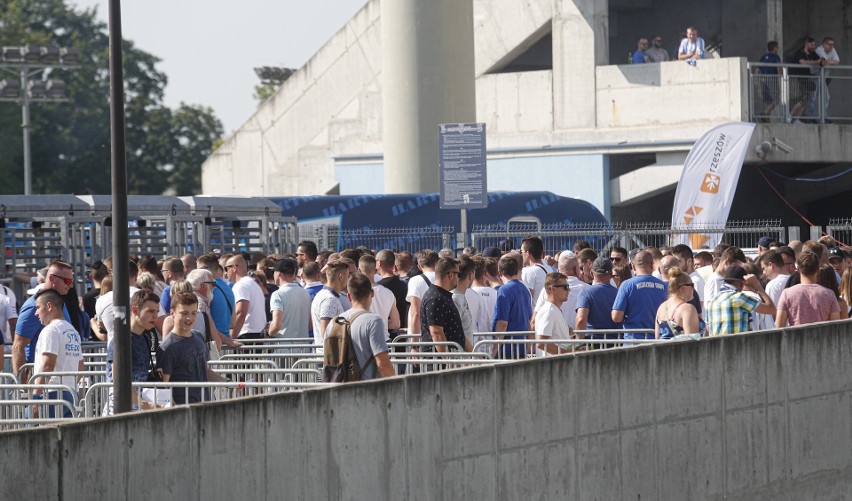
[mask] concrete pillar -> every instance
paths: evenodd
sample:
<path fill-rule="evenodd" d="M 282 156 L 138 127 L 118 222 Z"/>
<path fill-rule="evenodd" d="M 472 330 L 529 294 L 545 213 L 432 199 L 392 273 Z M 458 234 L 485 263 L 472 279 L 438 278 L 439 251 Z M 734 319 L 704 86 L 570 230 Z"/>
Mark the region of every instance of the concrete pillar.
<path fill-rule="evenodd" d="M 553 75 L 554 123 L 555 129 L 592 128 L 596 127 L 596 81 L 595 70 L 596 66 L 609 64 L 609 41 L 608 0 L 554 0 L 554 14 L 552 23 L 553 45 Z"/>
<path fill-rule="evenodd" d="M 767 35 L 766 40 L 769 41 L 774 40 L 778 42 L 783 52 L 784 45 L 783 36 L 783 0 L 766 0 L 767 26 Z"/>
<path fill-rule="evenodd" d="M 437 192 L 439 187 L 438 152 L 438 124 L 443 123 L 459 123 L 476 122 L 474 58 L 473 13 L 472 0 L 382 0 L 381 12 L 384 172 L 386 194 Z"/>

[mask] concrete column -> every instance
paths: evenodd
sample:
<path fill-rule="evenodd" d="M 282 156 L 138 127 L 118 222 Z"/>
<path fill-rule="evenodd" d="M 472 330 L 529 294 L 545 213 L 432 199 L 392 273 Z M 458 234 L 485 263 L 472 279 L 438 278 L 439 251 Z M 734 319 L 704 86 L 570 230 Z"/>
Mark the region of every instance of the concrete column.
<path fill-rule="evenodd" d="M 472 0 L 382 0 L 381 8 L 384 173 L 386 194 L 438 192 L 439 186 L 437 126 L 441 123 L 459 123 L 476 122 L 473 16 Z"/>
<path fill-rule="evenodd" d="M 555 129 L 592 128 L 596 127 L 596 81 L 595 70 L 596 66 L 609 64 L 609 41 L 608 0 L 554 0 L 554 14 L 552 23 L 553 45 L 553 112 Z"/>
<path fill-rule="evenodd" d="M 767 26 L 767 41 L 774 40 L 778 42 L 783 52 L 784 45 L 783 38 L 783 0 L 766 0 Z"/>

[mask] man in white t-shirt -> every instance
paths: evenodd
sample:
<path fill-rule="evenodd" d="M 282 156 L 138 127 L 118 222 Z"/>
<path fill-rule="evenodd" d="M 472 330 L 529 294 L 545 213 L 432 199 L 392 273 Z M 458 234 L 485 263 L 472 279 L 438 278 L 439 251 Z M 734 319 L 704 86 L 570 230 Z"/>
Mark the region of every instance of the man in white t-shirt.
<path fill-rule="evenodd" d="M 724 277 L 729 267 L 736 265 L 742 266 L 746 261 L 745 255 L 739 248 L 731 246 L 725 249 L 721 254 L 719 258 L 719 262 L 714 271 L 706 281 L 704 291 L 704 306 L 705 310 L 709 310 L 709 304 L 719 293 L 725 282 Z"/>
<path fill-rule="evenodd" d="M 420 313 L 421 299 L 423 295 L 434 281 L 435 277 L 434 267 L 438 260 L 438 254 L 434 251 L 430 249 L 425 249 L 418 252 L 417 262 L 422 274 L 411 277 L 408 282 L 408 290 L 406 298 L 410 305 L 409 309 L 408 330 L 409 334 L 420 334 L 421 328 Z"/>
<path fill-rule="evenodd" d="M 363 256 L 359 259 L 358 268 L 370 281 L 373 291 L 373 296 L 370 308 L 370 312 L 377 314 L 383 319 L 387 331 L 399 329 L 400 325 L 399 311 L 396 306 L 396 299 L 392 291 L 385 287 L 376 283 L 376 260 L 374 256 L 368 254 Z"/>
<path fill-rule="evenodd" d="M 547 296 L 547 301 L 535 314 L 535 335 L 537 340 L 567 340 L 571 338 L 573 333 L 564 316 L 561 309 L 562 304 L 567 300 L 570 288 L 566 276 L 561 273 L 548 273 L 543 289 Z M 537 344 L 539 354 L 543 355 L 545 351 L 549 354 L 567 353 L 568 345 L 549 344 Z"/>
<path fill-rule="evenodd" d="M 238 253 L 227 260 L 225 270 L 228 280 L 234 283 L 232 287 L 235 302 L 230 338 L 258 339 L 262 337 L 262 332 L 267 324 L 265 308 L 265 298 L 262 290 L 252 277 L 248 276 L 248 269 L 245 259 Z"/>
<path fill-rule="evenodd" d="M 527 237 L 522 241 L 521 248 L 521 254 L 523 258 L 524 264 L 521 275 L 521 280 L 527 287 L 530 291 L 532 301 L 538 298 L 544 287 L 544 283 L 546 275 L 554 271 L 550 266 L 542 262 L 544 253 L 543 244 L 540 238 L 536 237 Z"/>
<path fill-rule="evenodd" d="M 349 276 L 349 266 L 344 260 L 336 259 L 327 262 L 325 266 L 326 274 L 326 285 L 317 294 L 311 304 L 311 314 L 314 336 L 314 343 L 321 347 L 323 346 L 328 324 L 333 319 L 342 314 L 345 310 L 340 300 L 341 293 L 346 287 Z M 321 353 L 322 347 L 316 352 Z"/>
<path fill-rule="evenodd" d="M 456 288 L 452 290 L 452 298 L 461 318 L 462 327 L 466 341 L 472 348 L 479 339 L 475 339 L 473 335 L 476 330 L 476 321 L 479 315 L 480 301 L 480 297 L 478 293 L 470 288 L 472 284 L 476 266 L 473 260 L 468 255 L 463 255 L 458 261 L 459 272 L 458 275 L 458 282 Z"/>
<path fill-rule="evenodd" d="M 679 258 L 684 269 L 681 271 L 688 273 L 694 285 L 694 288 L 703 306 L 704 302 L 705 280 L 696 270 L 693 250 L 687 244 L 678 244 L 671 248 L 671 253 Z M 663 278 L 667 281 L 669 279 Z"/>
<path fill-rule="evenodd" d="M 795 265 L 796 261 L 794 251 L 788 247 L 784 246 L 777 249 L 770 249 L 761 254 L 758 260 L 758 264 L 762 269 L 764 278 L 768 280 L 765 287 L 765 292 L 776 306 L 792 271 L 795 271 Z M 768 325 L 764 328 L 770 328 L 774 327 L 774 318 L 770 314 Z"/>
<path fill-rule="evenodd" d="M 44 289 L 38 293 L 35 301 L 36 307 L 35 314 L 44 327 L 40 334 L 36 345 L 35 364 L 35 373 L 66 372 L 82 372 L 84 368 L 80 335 L 70 323 L 64 319 L 63 300 L 54 289 Z M 45 381 L 45 377 L 36 378 L 35 384 L 64 384 L 76 393 L 79 376 L 54 376 Z M 48 391 L 46 398 L 51 400 L 62 398 L 74 406 L 74 395 L 65 389 L 60 397 L 58 391 Z M 34 389 L 33 399 L 42 399 L 42 389 Z M 72 417 L 71 409 L 65 408 L 63 417 Z M 48 417 L 54 417 L 54 408 L 50 407 Z M 34 417 L 39 413 L 36 406 Z"/>
<path fill-rule="evenodd" d="M 569 326 L 574 330 L 576 323 L 576 307 L 579 296 L 582 290 L 590 285 L 579 278 L 579 264 L 578 260 L 571 251 L 563 251 L 560 255 L 558 262 L 558 272 L 565 276 L 569 287 L 569 292 L 567 298 L 561 303 L 560 308 Z M 548 302 L 548 291 L 543 288 L 537 299 L 534 309 L 534 314 Z"/>
<path fill-rule="evenodd" d="M 498 274 L 496 259 L 479 256 L 473 256 L 473 260 L 476 266 L 474 273 L 473 286 L 472 284 L 471 289 L 480 295 L 480 306 L 478 318 L 476 320 L 476 332 L 490 332 L 493 321 L 494 310 L 497 299 L 497 290 L 490 286 L 489 281 L 497 281 L 493 275 Z M 485 338 L 474 339 L 478 341 Z"/>

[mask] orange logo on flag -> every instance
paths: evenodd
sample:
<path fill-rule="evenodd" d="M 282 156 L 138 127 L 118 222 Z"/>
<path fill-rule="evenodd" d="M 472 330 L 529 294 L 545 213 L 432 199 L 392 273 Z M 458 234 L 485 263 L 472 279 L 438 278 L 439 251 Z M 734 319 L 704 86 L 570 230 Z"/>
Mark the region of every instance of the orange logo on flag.
<path fill-rule="evenodd" d="M 698 206 L 692 206 L 685 212 L 684 221 L 687 225 L 704 209 Z"/>
<path fill-rule="evenodd" d="M 703 234 L 691 234 L 690 239 L 691 247 L 694 249 L 700 249 L 704 247 L 706 243 L 710 240 L 710 236 Z"/>
<path fill-rule="evenodd" d="M 716 175 L 708 173 L 704 178 L 700 190 L 702 192 L 709 193 L 713 194 L 718 193 L 720 186 L 720 177 Z"/>

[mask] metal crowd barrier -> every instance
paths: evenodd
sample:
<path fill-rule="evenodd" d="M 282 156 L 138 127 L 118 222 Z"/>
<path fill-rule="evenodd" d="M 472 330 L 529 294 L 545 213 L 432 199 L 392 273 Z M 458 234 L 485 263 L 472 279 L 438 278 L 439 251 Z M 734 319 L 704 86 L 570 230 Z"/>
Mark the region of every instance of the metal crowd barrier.
<path fill-rule="evenodd" d="M 76 410 L 68 401 L 61 399 L 44 399 L 40 400 L 0 400 L 0 415 L 7 416 L 0 419 L 0 429 L 7 430 L 26 428 L 42 425 L 55 423 L 76 418 Z M 65 417 L 66 412 L 73 414 L 69 419 Z M 35 415 L 34 409 L 38 410 L 38 417 L 29 417 Z M 51 415 L 55 417 L 42 417 Z"/>
<path fill-rule="evenodd" d="M 281 381 L 277 382 L 133 382 L 132 387 L 139 396 L 140 400 L 154 404 L 158 408 L 175 406 L 172 396 L 175 391 L 182 391 L 184 395 L 184 401 L 189 401 L 189 389 L 200 389 L 200 403 L 227 400 L 247 396 L 263 395 L 317 387 L 328 386 L 324 383 L 313 383 Z M 89 388 L 84 398 L 84 418 L 96 417 L 103 414 L 103 405 L 107 400 L 112 383 L 99 383 Z M 167 391 L 167 397 L 163 398 Z"/>
<path fill-rule="evenodd" d="M 321 371 L 314 369 L 286 369 L 268 368 L 248 370 L 243 370 L 235 367 L 223 368 L 211 368 L 218 374 L 238 382 L 265 382 L 269 383 L 288 382 L 321 382 Z"/>
<path fill-rule="evenodd" d="M 295 363 L 304 358 L 310 358 L 318 356 L 316 352 L 277 352 L 273 353 L 230 353 L 222 356 L 220 360 L 245 361 L 271 360 L 275 362 L 277 368 L 284 369 L 291 368 L 295 368 Z"/>

